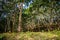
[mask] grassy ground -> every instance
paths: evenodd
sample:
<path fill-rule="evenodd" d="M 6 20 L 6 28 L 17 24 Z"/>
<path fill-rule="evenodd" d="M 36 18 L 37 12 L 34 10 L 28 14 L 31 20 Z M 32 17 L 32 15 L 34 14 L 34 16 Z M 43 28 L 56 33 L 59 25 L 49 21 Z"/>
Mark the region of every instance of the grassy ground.
<path fill-rule="evenodd" d="M 0 40 L 60 40 L 60 31 L 54 31 L 50 32 L 27 32 L 15 33 L 6 33 L 0 34 Z"/>

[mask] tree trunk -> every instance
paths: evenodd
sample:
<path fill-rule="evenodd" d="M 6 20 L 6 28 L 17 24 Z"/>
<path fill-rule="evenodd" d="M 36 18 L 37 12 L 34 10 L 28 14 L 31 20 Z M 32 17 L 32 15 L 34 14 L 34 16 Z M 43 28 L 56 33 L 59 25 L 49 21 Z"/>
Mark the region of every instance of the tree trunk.
<path fill-rule="evenodd" d="M 19 13 L 19 18 L 18 29 L 17 29 L 19 33 L 22 29 L 21 26 L 22 28 L 22 11 L 23 3 L 20 3 L 19 8 L 20 12 Z"/>

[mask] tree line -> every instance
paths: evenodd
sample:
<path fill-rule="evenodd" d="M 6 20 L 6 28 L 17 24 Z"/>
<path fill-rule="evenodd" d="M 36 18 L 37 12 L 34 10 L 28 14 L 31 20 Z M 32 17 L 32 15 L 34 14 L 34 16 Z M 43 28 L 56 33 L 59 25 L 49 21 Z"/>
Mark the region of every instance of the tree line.
<path fill-rule="evenodd" d="M 3 2 L 3 13 L 0 14 L 0 20 L 1 18 L 0 23 L 0 32 L 18 32 L 25 31 L 23 32 L 30 31 L 36 31 L 34 32 L 41 31 L 49 31 L 50 30 L 51 31 L 56 30 L 60 30 L 60 1 L 58 0 L 10 0 L 7 2 Z M 24 6 L 22 5 L 25 5 L 25 8 L 23 8 Z"/>

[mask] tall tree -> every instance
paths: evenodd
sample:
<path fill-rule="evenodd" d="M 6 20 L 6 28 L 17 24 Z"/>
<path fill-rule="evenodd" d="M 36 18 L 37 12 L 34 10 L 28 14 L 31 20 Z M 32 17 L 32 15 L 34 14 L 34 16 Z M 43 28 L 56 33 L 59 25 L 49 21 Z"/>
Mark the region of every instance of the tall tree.
<path fill-rule="evenodd" d="M 20 0 L 20 2 L 18 2 L 18 7 L 20 11 L 19 14 L 19 18 L 18 29 L 17 29 L 19 33 L 22 29 L 22 14 L 23 10 L 22 12 L 23 8 L 23 4 L 26 3 L 28 6 L 28 3 L 32 0 Z"/>
<path fill-rule="evenodd" d="M 23 3 L 19 3 L 18 7 L 19 5 L 19 12 L 20 10 L 19 14 L 19 18 L 18 29 L 16 29 L 20 32 L 21 31 L 22 23 L 22 11 Z"/>

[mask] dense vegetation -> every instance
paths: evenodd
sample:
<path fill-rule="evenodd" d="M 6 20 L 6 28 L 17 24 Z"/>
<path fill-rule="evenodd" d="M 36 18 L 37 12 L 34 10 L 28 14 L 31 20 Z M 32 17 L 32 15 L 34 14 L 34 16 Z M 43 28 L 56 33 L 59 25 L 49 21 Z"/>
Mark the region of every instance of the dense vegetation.
<path fill-rule="evenodd" d="M 59 38 L 60 36 L 58 36 L 59 34 L 58 33 L 60 33 L 60 1 L 59 0 L 9 0 L 5 2 L 4 1 L 2 1 L 2 9 L 4 10 L 0 12 L 0 33 L 3 33 L 3 34 L 0 34 L 1 36 L 0 38 L 4 38 L 4 37 L 9 38 L 10 37 L 10 39 L 9 40 L 15 40 L 14 38 L 15 38 L 15 35 L 16 37 L 18 36 L 16 36 L 17 34 L 22 36 L 20 36 L 21 38 L 19 40 L 24 40 L 24 38 L 27 40 L 35 40 L 35 37 L 39 37 L 36 40 L 53 40 L 53 39 L 55 40 L 59 40 Z M 51 39 L 49 39 L 51 36 L 49 36 L 50 34 L 53 35 L 54 37 L 51 38 Z M 54 31 L 54 30 L 58 30 L 56 31 L 57 33 L 55 34 L 55 32 L 52 32 L 52 31 Z M 55 38 L 54 34 L 57 35 L 56 39 L 54 39 Z M 46 33 L 45 32 L 49 32 L 47 33 L 47 36 L 46 36 Z M 48 36 L 48 39 L 47 38 L 45 39 L 45 37 L 47 37 Z M 1 39 L 1 40 L 5 40 L 5 39 Z M 12 34 L 9 34 L 11 32 Z M 42 38 L 42 39 L 39 39 L 39 38 Z M 21 34 L 19 34 L 21 32 Z M 27 32 L 26 34 L 25 32 Z M 43 34 L 42 36 L 41 34 Z M 12 37 L 11 35 L 13 35 Z M 32 39 L 31 37 L 33 37 Z M 11 39 L 11 38 L 13 38 L 13 39 Z M 31 39 L 29 39 L 30 37 Z M 8 40 L 8 39 L 6 39 L 6 40 Z M 22 39 L 23 36 L 23 39 Z M 31 32 L 29 33 L 29 32 Z M 35 32 L 37 32 L 35 33 Z M 41 33 L 41 32 L 43 32 Z M 24 35 L 26 35 L 24 36 Z M 26 36 L 26 38 L 25 37 Z M 16 40 L 18 40 L 16 39 Z M 51 31 L 51 32 L 50 31 Z M 14 33 L 13 32 L 14 32 Z M 23 32 L 23 33 L 22 32 Z M 30 33 L 31 33 L 31 34 Z M 54 33 L 54 34 L 53 34 Z M 8 34 L 8 35 L 7 34 Z M 7 36 L 6 35 L 7 35 Z M 40 37 L 41 36 L 41 37 Z"/>

